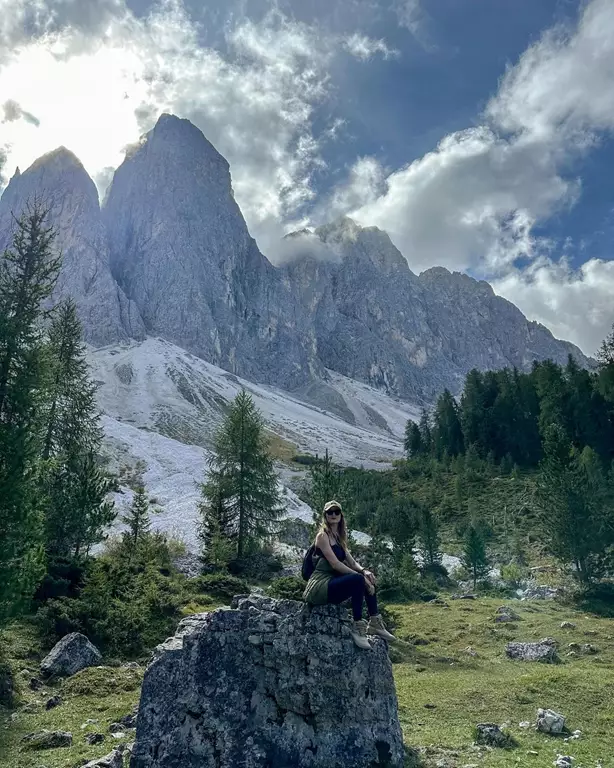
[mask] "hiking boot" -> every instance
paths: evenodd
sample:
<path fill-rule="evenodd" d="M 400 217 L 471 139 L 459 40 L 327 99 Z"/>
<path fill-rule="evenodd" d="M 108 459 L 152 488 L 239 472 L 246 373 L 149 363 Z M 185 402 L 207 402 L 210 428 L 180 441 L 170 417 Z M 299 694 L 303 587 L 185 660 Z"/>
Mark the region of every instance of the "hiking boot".
<path fill-rule="evenodd" d="M 354 621 L 353 628 L 350 633 L 353 640 L 356 646 L 366 650 L 371 649 L 371 645 L 366 636 L 366 632 L 367 624 L 365 620 L 361 619 L 362 620 Z"/>
<path fill-rule="evenodd" d="M 389 642 L 392 642 L 396 640 L 395 636 L 390 633 L 386 628 L 380 614 L 370 617 L 366 632 L 370 635 L 375 635 L 381 637 Z"/>

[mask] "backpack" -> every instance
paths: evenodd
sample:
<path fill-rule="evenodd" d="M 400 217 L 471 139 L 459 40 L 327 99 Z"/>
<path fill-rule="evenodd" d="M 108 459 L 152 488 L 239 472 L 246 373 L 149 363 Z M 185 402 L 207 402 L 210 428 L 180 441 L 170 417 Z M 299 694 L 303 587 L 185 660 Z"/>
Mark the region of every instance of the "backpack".
<path fill-rule="evenodd" d="M 307 582 L 315 570 L 314 558 L 315 556 L 316 546 L 314 542 L 307 550 L 304 556 L 301 571 L 302 578 Z"/>

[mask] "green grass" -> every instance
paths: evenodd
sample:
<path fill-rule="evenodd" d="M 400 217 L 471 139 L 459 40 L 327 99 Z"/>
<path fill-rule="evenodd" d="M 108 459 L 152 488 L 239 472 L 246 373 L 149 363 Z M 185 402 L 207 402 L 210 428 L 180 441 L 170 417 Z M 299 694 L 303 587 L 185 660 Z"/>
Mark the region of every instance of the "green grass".
<path fill-rule="evenodd" d="M 394 665 L 400 717 L 406 744 L 422 748 L 425 765 L 430 766 L 447 757 L 451 766 L 477 764 L 486 768 L 533 765 L 540 768 L 552 765 L 557 754 L 572 754 L 583 768 L 594 768 L 598 761 L 606 768 L 614 766 L 613 734 L 614 728 L 614 626 L 611 620 L 591 617 L 551 602 L 513 603 L 522 620 L 513 625 L 495 625 L 494 612 L 504 601 L 484 598 L 477 601 L 450 601 L 450 609 L 432 605 L 393 606 L 399 620 L 398 637 L 426 640 L 428 645 L 404 645 L 396 654 L 406 660 Z M 536 640 L 549 635 L 559 641 L 562 663 L 558 665 L 513 662 L 505 657 L 504 648 L 508 640 Z M 520 721 L 534 721 L 538 707 L 552 708 L 564 714 L 571 731 L 578 729 L 584 734 L 581 740 L 566 743 L 561 739 L 519 728 Z M 475 724 L 487 721 L 506 726 L 519 745 L 514 749 L 476 752 L 471 746 Z M 566 657 L 569 642 L 593 643 L 601 650 L 597 656 Z M 560 623 L 569 619 L 577 625 L 575 630 L 560 630 Z M 473 658 L 465 650 L 469 645 L 479 654 Z"/>
<path fill-rule="evenodd" d="M 396 633 L 403 642 L 391 650 L 401 723 L 407 745 L 419 749 L 425 768 L 461 768 L 472 764 L 481 768 L 551 767 L 557 754 L 572 754 L 581 768 L 614 768 L 614 623 L 552 602 L 523 602 L 481 598 L 475 601 L 449 601 L 449 608 L 421 603 L 390 606 L 399 623 Z M 33 693 L 27 685 L 30 676 L 35 676 L 42 653 L 35 630 L 27 624 L 19 624 L 6 634 L 7 653 L 18 680 L 21 703 L 43 702 L 31 712 L 18 707 L 16 720 L 7 728 L 0 714 L 0 767 L 5 768 L 70 768 L 81 761 L 106 754 L 118 743 L 108 732 L 109 725 L 132 710 L 138 700 L 142 671 L 112 667 L 88 669 L 64 682 Z M 507 640 L 537 640 L 547 635 L 559 640 L 562 663 L 557 665 L 511 662 L 504 655 Z M 519 728 L 520 721 L 534 721 L 538 707 L 552 708 L 565 714 L 570 730 L 582 730 L 582 740 L 571 742 Z M 475 724 L 488 720 L 506 726 L 519 745 L 511 750 L 476 750 L 472 745 Z M 22 752 L 20 740 L 24 734 L 42 728 L 72 731 L 74 746 L 39 752 Z M 514 624 L 494 624 L 495 608 L 509 601 L 522 619 Z M 597 656 L 566 657 L 568 643 L 592 643 L 600 649 Z M 95 731 L 106 734 L 105 744 L 93 747 L 84 743 L 85 734 Z M 44 701 L 59 692 L 65 703 L 47 713 L 44 709 Z M 560 624 L 567 619 L 577 624 L 574 630 L 560 630 Z M 95 719 L 100 722 L 81 729 L 87 719 Z M 470 645 L 478 655 L 473 658 L 465 651 Z"/>

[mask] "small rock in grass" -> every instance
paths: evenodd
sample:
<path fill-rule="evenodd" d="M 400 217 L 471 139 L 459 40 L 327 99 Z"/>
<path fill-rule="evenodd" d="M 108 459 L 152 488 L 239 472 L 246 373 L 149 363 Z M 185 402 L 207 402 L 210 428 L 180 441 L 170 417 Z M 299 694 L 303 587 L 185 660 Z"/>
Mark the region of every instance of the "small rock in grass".
<path fill-rule="evenodd" d="M 424 705 L 424 708 L 429 709 L 436 709 L 436 705 L 435 705 L 431 703 L 428 703 Z"/>
<path fill-rule="evenodd" d="M 565 742 L 573 741 L 578 740 L 582 737 L 582 733 L 579 729 L 573 732 L 573 734 L 569 737 L 564 739 Z"/>
<path fill-rule="evenodd" d="M 529 728 L 534 724 L 528 721 L 523 721 L 519 723 L 519 727 L 525 729 L 525 728 Z"/>
<path fill-rule="evenodd" d="M 126 728 L 136 728 L 136 723 L 137 719 L 138 709 L 120 718 L 118 722 Z"/>
<path fill-rule="evenodd" d="M 521 617 L 517 613 L 507 606 L 502 606 L 496 610 L 495 623 L 508 623 L 521 620 Z"/>
<path fill-rule="evenodd" d="M 538 751 L 534 750 L 528 750 L 527 753 L 527 755 L 533 756 L 537 756 L 539 755 Z"/>
<path fill-rule="evenodd" d="M 87 719 L 80 727 L 82 731 L 90 725 L 93 725 L 98 724 L 99 721 L 96 719 Z"/>
<path fill-rule="evenodd" d="M 118 749 L 114 749 L 111 753 L 103 757 L 88 762 L 83 768 L 123 768 L 123 757 L 122 752 Z"/>
<path fill-rule="evenodd" d="M 59 695 L 55 695 L 47 700 L 45 706 L 46 710 L 52 709 L 62 704 L 62 700 Z"/>
<path fill-rule="evenodd" d="M 125 726 L 120 722 L 113 722 L 109 727 L 109 731 L 114 734 L 115 733 L 123 733 L 125 729 Z"/>
<path fill-rule="evenodd" d="M 574 764 L 575 760 L 572 756 L 568 756 L 558 755 L 556 760 L 553 763 L 556 768 L 572 768 L 573 764 Z"/>
<path fill-rule="evenodd" d="M 576 628 L 576 624 L 572 622 L 568 621 L 563 621 L 560 626 L 561 629 L 574 629 Z"/>
<path fill-rule="evenodd" d="M 476 595 L 472 594 L 453 594 L 451 597 L 452 600 L 476 600 Z"/>
<path fill-rule="evenodd" d="M 141 665 L 137 662 L 131 661 L 133 662 L 127 662 L 122 664 L 121 667 L 127 669 L 137 669 L 141 668 Z"/>
<path fill-rule="evenodd" d="M 594 645 L 590 644 L 584 644 L 581 648 L 582 652 L 589 655 L 594 655 L 599 653 L 599 649 Z"/>
<path fill-rule="evenodd" d="M 561 714 L 549 709 L 543 709 L 539 708 L 537 712 L 537 719 L 536 728 L 538 732 L 553 734 L 560 734 L 564 731 L 566 718 Z"/>
<path fill-rule="evenodd" d="M 435 598 L 427 602 L 431 605 L 436 605 L 444 607 L 449 607 L 448 603 L 444 600 L 441 598 Z"/>
<path fill-rule="evenodd" d="M 41 730 L 41 731 L 31 733 L 24 736 L 21 740 L 25 748 L 38 750 L 46 749 L 50 749 L 62 747 L 70 747 L 72 744 L 72 735 L 70 732 Z"/>
<path fill-rule="evenodd" d="M 489 723 L 483 723 L 476 726 L 476 743 L 486 746 L 500 748 L 508 748 L 514 746 L 513 740 L 510 736 L 503 732 L 497 724 Z"/>
<path fill-rule="evenodd" d="M 472 657 L 477 657 L 478 653 L 470 646 L 466 647 L 463 652 Z"/>
<path fill-rule="evenodd" d="M 33 691 L 37 691 L 41 689 L 44 685 L 44 683 L 38 679 L 34 677 L 30 679 L 29 684 L 29 688 Z"/>
<path fill-rule="evenodd" d="M 98 733 L 93 733 L 86 735 L 85 740 L 89 745 L 97 745 L 104 742 L 105 738 L 104 734 Z"/>

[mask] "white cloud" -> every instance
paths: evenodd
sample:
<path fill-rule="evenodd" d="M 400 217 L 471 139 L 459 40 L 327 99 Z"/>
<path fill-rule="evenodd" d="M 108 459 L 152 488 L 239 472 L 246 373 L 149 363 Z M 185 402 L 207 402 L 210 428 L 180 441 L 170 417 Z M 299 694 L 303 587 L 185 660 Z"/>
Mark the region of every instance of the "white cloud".
<path fill-rule="evenodd" d="M 2 17 L 2 34 L 20 40 L 17 30 L 35 12 L 37 29 L 47 32 L 17 45 L 0 64 L 0 104 L 13 102 L 40 121 L 40 127 L 22 120 L 0 123 L 0 146 L 8 157 L 4 171 L 12 173 L 15 165 L 27 166 L 38 156 L 62 144 L 74 151 L 94 178 L 108 180 L 108 169 L 121 163 L 123 148 L 152 126 L 160 113 L 166 110 L 191 119 L 230 162 L 236 196 L 254 233 L 265 237 L 272 226 L 277 237 L 283 219 L 294 214 L 313 195 L 311 184 L 313 170 L 321 167 L 320 138 L 312 129 L 313 107 L 326 97 L 329 86 L 327 67 L 335 45 L 317 30 L 273 12 L 257 25 L 245 19 L 227 31 L 228 55 L 199 46 L 197 30 L 179 0 L 167 0 L 146 18 L 136 19 L 122 3 L 108 3 L 104 34 L 90 34 L 89 28 L 67 23 L 59 27 L 51 5 L 21 1 Z"/>
<path fill-rule="evenodd" d="M 595 354 L 603 340 L 610 331 L 614 320 L 614 310 L 612 300 L 614 293 L 614 261 L 592 259 L 586 262 L 577 270 L 572 270 L 565 258 L 557 262 L 542 257 L 524 271 L 514 270 L 492 284 L 496 292 L 514 303 L 529 317 L 542 323 L 551 329 L 555 336 L 572 341 L 589 354 Z"/>
<path fill-rule="evenodd" d="M 387 176 L 384 194 L 346 212 L 363 223 L 386 229 L 416 271 L 438 264 L 459 270 L 468 270 L 493 281 L 499 291 L 515 302 L 532 318 L 540 319 L 560 335 L 574 339 L 591 352 L 614 317 L 608 315 L 613 286 L 610 262 L 588 261 L 578 273 L 571 272 L 564 261 L 557 262 L 551 244 L 534 238 L 534 228 L 554 213 L 574 204 L 581 192 L 581 181 L 569 175 L 570 162 L 593 148 L 604 131 L 614 130 L 614 4 L 609 0 L 594 0 L 584 5 L 577 26 L 550 30 L 524 54 L 516 66 L 507 72 L 483 116 L 483 124 L 445 137 L 434 151 Z M 529 258 L 529 266 L 523 273 L 513 266 L 517 257 Z"/>
<path fill-rule="evenodd" d="M 368 60 L 380 53 L 384 59 L 394 58 L 399 56 L 399 51 L 388 47 L 387 43 L 382 39 L 374 39 L 357 32 L 344 39 L 344 44 L 349 53 L 359 59 L 364 60 Z"/>
<path fill-rule="evenodd" d="M 421 33 L 424 16 L 423 10 L 421 4 L 421 0 L 396 0 L 394 6 L 398 19 L 400 25 L 406 28 L 413 34 L 417 36 Z"/>

